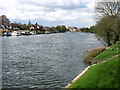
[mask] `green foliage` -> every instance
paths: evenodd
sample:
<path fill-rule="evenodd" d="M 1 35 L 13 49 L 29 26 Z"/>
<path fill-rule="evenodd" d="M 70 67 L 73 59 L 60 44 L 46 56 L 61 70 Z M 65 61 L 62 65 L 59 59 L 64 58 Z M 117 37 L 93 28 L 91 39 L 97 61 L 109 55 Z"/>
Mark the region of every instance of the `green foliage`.
<path fill-rule="evenodd" d="M 19 24 L 20 30 L 27 30 L 28 28 L 26 24 Z"/>
<path fill-rule="evenodd" d="M 119 8 L 120 4 L 120 1 L 118 0 L 111 0 L 108 2 L 105 1 L 105 0 L 101 0 L 103 1 L 96 3 L 96 5 L 95 9 L 97 14 L 96 13 L 97 19 L 96 17 L 97 22 L 96 26 L 96 30 L 95 30 L 97 35 L 103 38 L 103 39 L 108 45 L 109 46 L 116 43 L 116 41 L 119 41 L 120 39 L 120 6 Z"/>
<path fill-rule="evenodd" d="M 65 26 L 63 24 L 62 26 L 58 25 L 56 28 L 57 31 L 60 32 L 66 32 L 67 30 Z"/>
<path fill-rule="evenodd" d="M 87 72 L 79 79 L 68 88 L 118 88 L 119 83 L 118 82 L 118 60 L 120 60 L 120 56 L 115 58 L 114 58 L 104 63 L 98 64 L 89 68 Z"/>
<path fill-rule="evenodd" d="M 87 27 L 86 29 L 85 27 L 81 28 L 82 33 L 83 32 L 90 33 L 94 33 L 94 27 L 96 26 L 92 26 L 89 28 Z"/>
<path fill-rule="evenodd" d="M 58 32 L 56 28 L 57 27 L 50 27 L 50 33 L 57 33 Z"/>
<path fill-rule="evenodd" d="M 96 33 L 95 32 L 94 30 L 96 29 L 94 29 L 95 27 L 96 26 L 91 26 L 90 28 L 90 32 L 92 33 Z"/>
<path fill-rule="evenodd" d="M 118 20 L 117 19 L 106 16 L 107 17 L 104 17 L 98 21 L 95 27 L 95 33 L 102 38 L 103 38 L 104 41 L 107 42 L 108 46 L 109 46 L 116 43 L 116 40 L 117 42 L 120 38 L 120 34 L 119 31 L 120 33 L 120 28 L 118 28 L 120 25 L 118 24 Z"/>

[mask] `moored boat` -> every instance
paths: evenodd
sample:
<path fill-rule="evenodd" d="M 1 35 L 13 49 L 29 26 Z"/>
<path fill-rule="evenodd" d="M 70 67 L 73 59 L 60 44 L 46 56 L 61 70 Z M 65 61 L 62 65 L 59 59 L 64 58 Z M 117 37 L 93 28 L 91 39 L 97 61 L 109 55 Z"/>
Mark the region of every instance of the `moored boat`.
<path fill-rule="evenodd" d="M 20 33 L 16 31 L 13 31 L 11 35 L 14 36 L 20 36 Z"/>
<path fill-rule="evenodd" d="M 45 31 L 45 34 L 50 34 L 50 32 L 49 31 Z"/>
<path fill-rule="evenodd" d="M 31 31 L 31 33 L 30 31 L 31 35 L 35 35 L 36 34 L 35 31 Z"/>
<path fill-rule="evenodd" d="M 8 32 L 5 32 L 1 35 L 4 36 L 10 36 L 12 35 Z"/>
<path fill-rule="evenodd" d="M 22 33 L 21 31 L 21 35 L 31 35 L 31 33 L 27 31 L 23 31 Z"/>

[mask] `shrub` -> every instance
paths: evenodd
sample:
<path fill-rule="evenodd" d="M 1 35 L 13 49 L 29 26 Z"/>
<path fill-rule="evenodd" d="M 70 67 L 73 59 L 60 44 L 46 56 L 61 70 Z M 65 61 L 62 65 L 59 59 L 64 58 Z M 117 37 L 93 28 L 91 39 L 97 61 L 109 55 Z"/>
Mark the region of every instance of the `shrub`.
<path fill-rule="evenodd" d="M 93 60 L 98 54 L 106 49 L 107 48 L 103 46 L 101 47 L 95 48 L 88 52 L 87 56 L 84 57 L 84 61 L 88 63 L 92 63 Z"/>

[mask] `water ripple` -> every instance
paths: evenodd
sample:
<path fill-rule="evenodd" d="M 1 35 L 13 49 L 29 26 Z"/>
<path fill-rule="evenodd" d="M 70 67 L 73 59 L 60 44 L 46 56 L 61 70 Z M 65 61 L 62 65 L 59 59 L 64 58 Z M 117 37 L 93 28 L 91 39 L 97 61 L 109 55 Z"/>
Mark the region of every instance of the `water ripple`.
<path fill-rule="evenodd" d="M 27 88 L 62 88 L 84 69 L 88 66 L 83 62 L 83 57 L 86 52 L 87 51 L 95 47 L 101 46 L 102 45 L 93 34 L 85 33 L 65 33 L 64 34 L 60 34 L 40 35 L 27 36 L 11 37 L 7 38 L 3 37 L 1 37 L 0 38 L 2 38 L 2 78 L 3 88 L 22 88 L 26 87 Z"/>

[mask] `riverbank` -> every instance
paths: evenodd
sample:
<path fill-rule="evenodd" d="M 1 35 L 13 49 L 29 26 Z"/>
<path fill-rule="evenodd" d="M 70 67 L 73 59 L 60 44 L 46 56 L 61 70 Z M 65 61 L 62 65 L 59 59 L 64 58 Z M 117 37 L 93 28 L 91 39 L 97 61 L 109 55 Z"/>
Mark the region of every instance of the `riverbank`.
<path fill-rule="evenodd" d="M 79 75 L 71 82 L 64 88 L 118 88 L 119 85 L 118 80 L 118 60 L 120 60 L 120 52 L 118 51 L 120 48 L 120 42 L 115 43 L 117 44 L 111 46 L 107 49 L 101 53 L 96 57 L 94 58 L 93 63 L 97 63 L 95 64 L 94 64 L 88 67 Z"/>
<path fill-rule="evenodd" d="M 12 30 L 4 29 L 0 29 L 0 36 L 12 36 L 12 33 L 15 32 L 20 34 L 21 35 L 17 35 L 15 36 L 26 35 L 36 35 L 45 34 L 49 34 L 62 33 L 71 32 L 69 31 L 59 32 L 55 31 L 57 32 L 53 31 L 43 30 L 45 31 L 39 30 Z"/>

